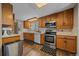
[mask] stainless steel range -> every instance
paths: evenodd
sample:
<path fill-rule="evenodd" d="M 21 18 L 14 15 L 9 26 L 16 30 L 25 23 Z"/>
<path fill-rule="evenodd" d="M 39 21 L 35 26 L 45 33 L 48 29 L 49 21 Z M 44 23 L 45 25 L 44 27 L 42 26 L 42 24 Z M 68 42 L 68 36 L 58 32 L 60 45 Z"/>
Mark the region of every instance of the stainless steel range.
<path fill-rule="evenodd" d="M 56 41 L 56 32 L 46 32 L 45 35 L 45 45 L 51 48 L 55 49 Z"/>

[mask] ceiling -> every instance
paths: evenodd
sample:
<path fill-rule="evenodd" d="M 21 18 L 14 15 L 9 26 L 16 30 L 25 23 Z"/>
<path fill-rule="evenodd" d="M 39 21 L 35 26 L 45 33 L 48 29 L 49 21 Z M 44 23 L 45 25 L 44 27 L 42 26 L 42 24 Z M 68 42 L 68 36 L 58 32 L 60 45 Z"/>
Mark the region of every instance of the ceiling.
<path fill-rule="evenodd" d="M 37 17 L 37 18 L 51 14 L 59 12 L 67 9 L 72 8 L 76 5 L 72 3 L 49 3 L 43 7 L 42 8 L 38 8 L 34 3 L 12 3 L 13 7 L 13 11 L 15 15 L 15 18 L 18 20 L 22 20 L 22 21 L 26 20 L 30 18 Z"/>

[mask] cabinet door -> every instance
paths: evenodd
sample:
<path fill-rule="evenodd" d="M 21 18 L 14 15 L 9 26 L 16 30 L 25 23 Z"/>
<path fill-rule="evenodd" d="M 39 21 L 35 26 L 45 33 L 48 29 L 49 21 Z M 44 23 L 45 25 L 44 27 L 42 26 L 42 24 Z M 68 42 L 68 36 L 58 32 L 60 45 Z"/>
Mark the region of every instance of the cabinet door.
<path fill-rule="evenodd" d="M 45 28 L 45 18 L 43 17 L 41 18 L 39 18 L 39 27 L 41 28 Z"/>
<path fill-rule="evenodd" d="M 57 29 L 63 29 L 63 24 L 64 14 L 65 13 L 61 12 L 57 14 L 57 16 L 56 23 L 57 21 L 56 25 L 57 23 Z"/>
<path fill-rule="evenodd" d="M 73 26 L 73 9 L 69 9 L 69 10 L 64 11 L 64 28 L 67 29 L 71 29 Z"/>
<path fill-rule="evenodd" d="M 34 41 L 34 33 L 29 33 L 29 40 Z"/>
<path fill-rule="evenodd" d="M 25 24 L 23 24 L 25 29 L 26 27 L 27 29 L 31 28 L 31 23 L 28 21 L 24 21 L 23 23 Z"/>
<path fill-rule="evenodd" d="M 9 25 L 13 26 L 13 22 L 14 24 L 13 19 L 13 9 L 11 4 L 7 3 L 3 3 L 2 6 L 2 12 L 3 24 Z"/>
<path fill-rule="evenodd" d="M 57 17 L 57 14 L 53 14 L 52 16 L 51 14 L 51 21 L 56 21 Z"/>
<path fill-rule="evenodd" d="M 76 51 L 76 41 L 73 39 L 66 39 L 66 49 L 67 51 L 75 53 Z"/>
<path fill-rule="evenodd" d="M 34 41 L 34 33 L 24 33 L 24 39 L 27 40 Z"/>
<path fill-rule="evenodd" d="M 28 35 L 29 37 L 28 33 L 23 33 L 25 41 L 27 38 L 28 40 Z"/>
<path fill-rule="evenodd" d="M 65 49 L 65 43 L 64 42 L 65 40 L 61 38 L 57 38 L 57 43 L 56 41 L 57 45 L 56 43 L 57 48 L 61 49 Z"/>
<path fill-rule="evenodd" d="M 41 41 L 40 39 L 42 45 L 43 44 L 45 43 L 45 35 L 43 34 L 41 34 Z"/>

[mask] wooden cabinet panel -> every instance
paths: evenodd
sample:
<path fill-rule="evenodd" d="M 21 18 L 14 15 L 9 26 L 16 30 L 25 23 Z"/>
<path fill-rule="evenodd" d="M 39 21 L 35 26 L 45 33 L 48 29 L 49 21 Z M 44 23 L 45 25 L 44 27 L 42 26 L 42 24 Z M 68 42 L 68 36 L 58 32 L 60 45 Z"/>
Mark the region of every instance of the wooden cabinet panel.
<path fill-rule="evenodd" d="M 61 12 L 57 14 L 56 25 L 57 23 L 56 27 L 57 25 L 57 29 L 63 29 L 63 24 L 64 14 L 65 13 Z"/>
<path fill-rule="evenodd" d="M 76 41 L 73 39 L 67 39 L 66 42 L 67 40 L 66 45 L 66 50 L 74 53 L 76 50 Z"/>
<path fill-rule="evenodd" d="M 11 4 L 7 3 L 2 3 L 2 24 L 9 25 L 10 29 L 11 27 L 14 34 L 14 25 L 13 12 L 13 6 Z"/>
<path fill-rule="evenodd" d="M 24 33 L 24 38 L 25 40 L 29 40 L 34 41 L 34 33 Z"/>
<path fill-rule="evenodd" d="M 57 36 L 57 40 L 56 44 L 57 42 L 56 46 L 57 48 L 65 50 L 69 52 L 76 53 L 76 38 L 77 40 L 76 36 Z"/>
<path fill-rule="evenodd" d="M 34 33 L 29 33 L 29 40 L 34 41 Z"/>
<path fill-rule="evenodd" d="M 57 14 L 54 14 L 50 15 L 50 21 L 56 21 L 57 17 Z"/>
<path fill-rule="evenodd" d="M 69 10 L 64 11 L 64 28 L 73 28 L 73 9 L 69 9 Z"/>
<path fill-rule="evenodd" d="M 64 49 L 65 49 L 65 44 L 64 41 L 66 40 L 61 37 L 57 37 L 57 45 L 56 43 L 57 47 L 57 48 Z"/>
<path fill-rule="evenodd" d="M 45 22 L 46 22 L 44 17 L 40 18 L 39 19 L 39 27 L 41 28 L 45 28 Z"/>
<path fill-rule="evenodd" d="M 40 39 L 42 45 L 43 44 L 45 43 L 45 35 L 43 34 L 41 34 L 41 41 Z"/>
<path fill-rule="evenodd" d="M 24 21 L 23 24 L 24 28 L 30 29 L 31 25 L 32 24 L 28 21 Z"/>
<path fill-rule="evenodd" d="M 57 29 L 72 29 L 73 27 L 73 20 L 74 22 L 73 17 L 73 9 L 70 9 L 66 10 L 57 14 Z"/>
<path fill-rule="evenodd" d="M 13 26 L 14 22 L 13 21 L 13 6 L 11 4 L 7 3 L 2 3 L 2 12 L 3 24 L 5 24 Z"/>

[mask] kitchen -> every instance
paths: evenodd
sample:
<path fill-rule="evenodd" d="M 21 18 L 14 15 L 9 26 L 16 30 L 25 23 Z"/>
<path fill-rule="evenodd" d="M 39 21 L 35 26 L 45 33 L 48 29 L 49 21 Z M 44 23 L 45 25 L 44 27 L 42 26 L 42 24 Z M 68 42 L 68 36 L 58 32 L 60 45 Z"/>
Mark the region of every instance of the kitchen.
<path fill-rule="evenodd" d="M 38 7 L 38 5 L 33 3 L 19 4 L 15 3 L 11 4 L 7 3 L 0 4 L 2 5 L 2 17 L 3 21 L 2 22 L 2 30 L 3 34 L 2 39 L 2 50 L 3 48 L 2 55 L 4 56 L 19 55 L 26 56 L 30 55 L 31 56 L 52 56 L 50 55 L 55 56 L 72 56 L 70 55 L 75 56 L 77 53 L 77 32 L 78 34 L 77 30 L 78 24 L 77 26 L 78 18 L 77 20 L 78 14 L 78 9 L 77 5 L 79 4 L 71 3 L 70 4 L 64 3 L 58 4 L 57 2 L 56 4 L 52 3 L 51 4 L 49 3 L 47 4 L 42 7 Z M 58 7 L 61 6 L 60 8 Z"/>

